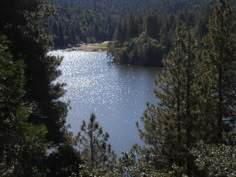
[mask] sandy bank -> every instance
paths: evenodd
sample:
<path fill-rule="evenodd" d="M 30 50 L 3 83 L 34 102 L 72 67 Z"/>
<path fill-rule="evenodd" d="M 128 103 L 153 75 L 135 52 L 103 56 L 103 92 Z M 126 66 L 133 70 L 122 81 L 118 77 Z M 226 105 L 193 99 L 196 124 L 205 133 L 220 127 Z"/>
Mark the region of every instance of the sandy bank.
<path fill-rule="evenodd" d="M 81 44 L 77 47 L 73 47 L 65 50 L 69 51 L 74 51 L 78 50 L 83 51 L 93 52 L 100 51 L 107 51 L 108 46 L 109 42 L 110 41 L 107 41 L 102 43 L 86 44 Z"/>

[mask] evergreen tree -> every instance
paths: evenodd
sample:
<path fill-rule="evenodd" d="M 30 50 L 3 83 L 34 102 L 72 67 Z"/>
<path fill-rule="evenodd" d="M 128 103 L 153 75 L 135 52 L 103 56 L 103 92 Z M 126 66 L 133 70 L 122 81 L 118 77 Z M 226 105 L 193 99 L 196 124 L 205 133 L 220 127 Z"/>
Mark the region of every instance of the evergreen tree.
<path fill-rule="evenodd" d="M 160 163 L 170 168 L 173 163 L 183 167 L 185 172 L 190 175 L 192 168 L 190 165 L 192 162 L 189 152 L 189 148 L 200 138 L 199 131 L 199 121 L 197 90 L 197 58 L 196 54 L 197 48 L 197 42 L 193 39 L 190 28 L 182 26 L 178 28 L 176 35 L 176 42 L 174 47 L 165 60 L 164 66 L 165 66 L 156 83 L 158 89 L 154 92 L 159 101 L 157 106 L 148 104 L 142 120 L 144 127 L 143 129 L 139 128 L 140 137 L 148 146 L 140 150 L 141 154 L 148 158 L 154 169 L 160 167 Z"/>
<path fill-rule="evenodd" d="M 65 118 L 67 110 L 67 105 L 57 99 L 64 94 L 63 84 L 57 84 L 53 82 L 61 73 L 57 68 L 62 60 L 51 56 L 47 56 L 47 53 L 50 41 L 50 37 L 46 31 L 44 21 L 51 11 L 51 6 L 44 1 L 38 0 L 24 0 L 20 1 L 16 0 L 4 0 L 0 2 L 0 30 L 1 34 L 0 47 L 0 86 L 1 90 L 0 97 L 1 102 L 0 107 L 0 119 L 1 123 L 0 132 L 0 141 L 1 145 L 0 150 L 1 155 L 0 164 L 0 172 L 3 177 L 11 177 L 15 176 L 20 177 L 45 177 L 47 168 L 45 162 L 47 155 L 47 148 L 53 144 L 54 145 L 64 141 Z"/>
<path fill-rule="evenodd" d="M 160 25 L 158 24 L 158 20 L 156 15 L 148 15 L 146 18 L 145 31 L 148 36 L 157 40 L 159 40 Z"/>
<path fill-rule="evenodd" d="M 81 175 L 86 176 L 81 172 L 83 171 L 81 157 L 80 159 L 80 154 L 72 145 L 68 144 L 65 144 L 61 146 L 55 151 L 50 154 L 47 160 L 47 166 L 49 170 L 48 171 L 47 176 L 50 177 L 70 177 L 68 176 L 75 177 L 81 177 Z"/>
<path fill-rule="evenodd" d="M 125 22 L 121 20 L 117 27 L 116 31 L 114 35 L 115 39 L 117 40 L 119 45 L 123 44 L 125 42 L 126 38 L 126 33 L 127 31 Z"/>
<path fill-rule="evenodd" d="M 78 135 L 77 139 L 78 143 L 78 147 L 81 153 L 81 156 L 84 161 L 86 166 L 87 166 L 88 170 L 92 175 L 97 174 L 106 174 L 110 172 L 114 169 L 116 161 L 116 156 L 114 152 L 111 148 L 111 145 L 107 143 L 109 137 L 109 133 L 103 132 L 103 130 L 99 125 L 94 114 L 91 115 L 88 125 L 84 120 L 81 127 L 81 130 Z"/>
<path fill-rule="evenodd" d="M 0 88 L 0 143 L 1 143 L 0 150 L 0 169 L 1 177 L 12 177 L 16 176 L 21 177 L 29 177 L 33 176 L 38 177 L 42 177 L 45 175 L 46 167 L 42 164 L 46 157 L 46 150 L 47 144 L 45 140 L 46 134 L 46 128 L 42 125 L 33 125 L 27 121 L 31 112 L 31 106 L 24 103 L 23 98 L 25 93 L 23 88 L 24 82 L 23 60 L 16 60 L 11 53 L 8 47 L 11 43 L 7 40 L 6 36 L 1 34 L 0 37 Z"/>
<path fill-rule="evenodd" d="M 236 146 L 227 145 L 219 144 L 221 145 L 207 144 L 200 143 L 195 147 L 193 148 L 191 152 L 196 158 L 195 162 L 200 169 L 204 170 L 208 177 L 222 177 L 220 176 L 234 177 L 236 174 L 235 172 L 236 164 L 235 158 L 236 154 Z"/>
<path fill-rule="evenodd" d="M 129 18 L 128 29 L 128 38 L 129 38 L 131 39 L 139 36 L 139 31 L 140 27 L 137 20 L 136 19 L 132 14 Z"/>
<path fill-rule="evenodd" d="M 212 117 L 215 121 L 215 142 L 222 142 L 223 138 L 223 132 L 225 131 L 224 120 L 229 119 L 235 122 L 236 116 L 235 112 L 236 108 L 235 106 L 236 100 L 236 94 L 235 90 L 236 86 L 236 49 L 236 20 L 235 15 L 227 0 L 217 0 L 215 7 L 211 16 L 209 19 L 209 24 L 208 26 L 209 30 L 204 40 L 204 46 L 205 50 L 203 51 L 202 72 L 203 74 L 202 81 L 205 82 L 205 90 L 208 90 L 206 97 L 209 99 L 205 100 L 211 105 L 207 108 L 213 108 L 212 112 L 207 109 L 204 111 L 206 117 Z"/>
<path fill-rule="evenodd" d="M 60 84 L 52 82 L 61 74 L 57 67 L 60 65 L 61 59 L 47 55 L 51 37 L 48 35 L 46 27 L 45 20 L 51 12 L 53 8 L 46 1 L 36 0 L 30 0 L 32 1 L 24 0 L 20 1 L 16 0 L 4 0 L 0 2 L 0 31 L 5 33 L 10 41 L 11 41 L 10 46 L 14 60 L 21 57 L 24 61 L 25 66 L 24 70 L 25 80 L 24 88 L 26 92 L 24 99 L 27 102 L 31 103 L 33 106 L 30 118 L 31 122 L 38 123 L 44 123 L 48 130 L 48 140 L 55 144 L 63 141 L 63 132 L 65 128 L 65 119 L 67 112 L 67 105 L 64 103 L 58 100 L 64 93 L 63 84 Z"/>

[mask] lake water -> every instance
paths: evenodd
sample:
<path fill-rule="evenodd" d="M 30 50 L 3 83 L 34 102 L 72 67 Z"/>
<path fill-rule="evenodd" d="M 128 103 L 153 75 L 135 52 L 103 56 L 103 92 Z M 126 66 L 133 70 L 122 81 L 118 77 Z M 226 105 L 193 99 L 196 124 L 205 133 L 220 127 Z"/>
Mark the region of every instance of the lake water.
<path fill-rule="evenodd" d="M 123 66 L 112 63 L 110 56 L 109 58 L 105 52 L 94 52 L 72 51 L 67 51 L 59 50 L 51 52 L 51 54 L 64 57 L 61 67 L 62 75 L 57 81 L 62 82 L 67 84 L 66 88 L 67 92 L 63 99 L 65 101 L 70 101 L 71 109 L 68 114 L 67 123 L 71 125 L 71 131 L 76 134 L 80 129 L 82 120 L 89 120 L 91 113 L 95 113 L 96 117 L 103 129 L 110 134 L 110 142 L 114 150 L 119 154 L 124 151 L 128 151 L 134 143 L 141 143 L 136 126 L 136 122 L 140 120 L 145 109 L 147 102 L 156 103 L 157 99 L 152 95 L 155 88 L 153 83 L 157 76 L 158 68 L 131 66 Z"/>

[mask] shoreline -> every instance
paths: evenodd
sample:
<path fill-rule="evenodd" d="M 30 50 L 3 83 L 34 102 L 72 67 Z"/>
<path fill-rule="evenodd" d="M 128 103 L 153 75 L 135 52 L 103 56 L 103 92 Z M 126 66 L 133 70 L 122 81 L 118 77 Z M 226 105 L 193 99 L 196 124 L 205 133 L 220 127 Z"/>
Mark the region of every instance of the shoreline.
<path fill-rule="evenodd" d="M 101 43 L 87 44 L 81 44 L 77 47 L 73 47 L 65 49 L 67 51 L 78 51 L 93 52 L 101 52 L 106 51 L 108 50 L 108 46 L 110 42 L 111 41 L 106 41 Z"/>

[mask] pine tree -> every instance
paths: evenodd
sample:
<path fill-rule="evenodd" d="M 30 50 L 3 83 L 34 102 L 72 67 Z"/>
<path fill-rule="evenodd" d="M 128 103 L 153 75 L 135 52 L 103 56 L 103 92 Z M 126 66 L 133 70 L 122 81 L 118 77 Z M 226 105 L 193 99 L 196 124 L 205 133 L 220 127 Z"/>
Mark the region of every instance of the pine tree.
<path fill-rule="evenodd" d="M 7 40 L 6 36 L 1 34 L 0 37 L 0 88 L 0 143 L 1 143 L 0 150 L 0 169 L 1 177 L 12 177 L 16 176 L 21 177 L 31 177 L 29 176 L 41 177 L 45 175 L 46 167 L 42 164 L 46 157 L 46 149 L 47 145 L 46 140 L 46 128 L 42 125 L 33 125 L 27 121 L 31 112 L 31 106 L 24 103 L 23 98 L 25 93 L 24 88 L 24 69 L 23 60 L 14 58 L 9 49 L 10 41 Z"/>
<path fill-rule="evenodd" d="M 84 173 L 83 175 L 82 172 L 83 168 L 81 167 L 83 166 L 82 163 L 79 151 L 76 149 L 70 144 L 65 144 L 61 146 L 55 151 L 50 154 L 47 160 L 47 166 L 49 170 L 48 169 L 47 176 L 50 177 L 65 177 L 69 176 L 74 177 L 81 177 L 81 176 L 85 177 Z"/>
<path fill-rule="evenodd" d="M 148 36 L 157 40 L 159 40 L 160 26 L 158 23 L 158 19 L 156 15 L 149 15 L 151 14 L 147 15 L 146 19 L 145 20 L 145 31 Z"/>
<path fill-rule="evenodd" d="M 224 120 L 229 119 L 235 122 L 236 116 L 235 112 L 236 108 L 236 94 L 235 90 L 236 86 L 236 33 L 236 20 L 235 15 L 227 0 L 217 0 L 215 7 L 211 16 L 209 19 L 209 23 L 208 27 L 209 31 L 204 39 L 204 46 L 202 66 L 203 72 L 202 70 L 203 75 L 202 80 L 205 84 L 208 91 L 206 96 L 209 107 L 212 111 L 206 109 L 204 113 L 206 117 L 212 117 L 215 121 L 215 125 L 214 129 L 216 133 L 214 142 L 222 142 L 223 138 L 223 134 L 225 130 Z"/>
<path fill-rule="evenodd" d="M 139 33 L 139 28 L 140 28 L 137 20 L 132 14 L 129 18 L 128 29 L 128 38 L 131 39 L 137 37 L 138 37 Z"/>
<path fill-rule="evenodd" d="M 119 45 L 123 44 L 125 42 L 127 34 L 126 36 L 126 28 L 125 24 L 126 25 L 124 20 L 120 20 L 120 22 L 119 22 L 115 32 L 114 37 L 118 42 Z"/>
<path fill-rule="evenodd" d="M 174 47 L 164 62 L 165 67 L 159 76 L 156 84 L 158 87 L 155 94 L 158 99 L 158 103 L 157 106 L 148 104 L 142 120 L 144 127 L 142 130 L 138 125 L 140 137 L 148 146 L 141 150 L 150 161 L 154 168 L 159 168 L 161 163 L 169 167 L 174 163 L 184 168 L 186 173 L 190 173 L 192 167 L 190 165 L 192 162 L 189 156 L 189 149 L 198 139 L 200 135 L 198 131 L 199 119 L 197 104 L 197 74 L 198 76 L 197 67 L 197 57 L 196 52 L 198 47 L 197 42 L 193 39 L 190 28 L 182 25 L 177 29 L 176 38 L 176 42 Z"/>
<path fill-rule="evenodd" d="M 195 147 L 193 148 L 192 152 L 196 158 L 196 164 L 200 169 L 204 169 L 204 170 L 208 177 L 224 176 L 231 177 L 235 177 L 236 173 L 235 172 L 236 166 L 236 162 L 234 157 L 236 156 L 236 146 L 227 145 L 221 144 L 215 145 L 217 144 L 206 144 L 200 143 Z"/>
<path fill-rule="evenodd" d="M 78 147 L 81 152 L 81 156 L 88 168 L 89 172 L 93 175 L 97 173 L 101 173 L 105 174 L 112 171 L 115 166 L 116 160 L 116 156 L 110 145 L 107 142 L 109 138 L 109 134 L 103 131 L 103 130 L 99 125 L 94 114 L 91 115 L 88 125 L 84 120 L 81 127 L 81 131 L 79 133 L 77 137 Z"/>
<path fill-rule="evenodd" d="M 55 79 L 61 74 L 57 67 L 60 65 L 61 59 L 47 55 L 51 37 L 47 32 L 45 20 L 51 12 L 53 8 L 46 1 L 34 0 L 29 1 L 25 0 L 20 1 L 16 0 L 4 0 L 0 2 L 0 29 L 8 38 L 11 41 L 10 46 L 12 54 L 15 59 L 22 57 L 25 65 L 24 71 L 25 81 L 24 89 L 26 92 L 23 99 L 33 105 L 33 109 L 29 119 L 36 124 L 40 123 L 44 123 L 48 130 L 48 139 L 54 144 L 64 141 L 63 135 L 65 128 L 65 120 L 67 112 L 67 104 L 64 103 L 58 100 L 64 93 L 63 84 L 54 83 Z"/>

